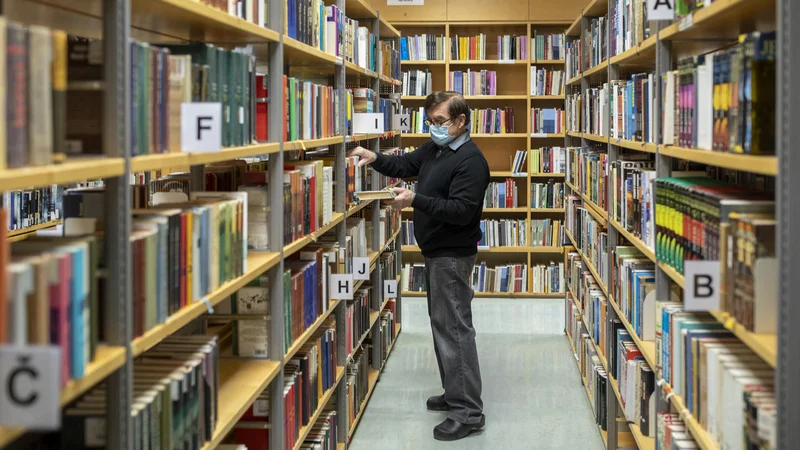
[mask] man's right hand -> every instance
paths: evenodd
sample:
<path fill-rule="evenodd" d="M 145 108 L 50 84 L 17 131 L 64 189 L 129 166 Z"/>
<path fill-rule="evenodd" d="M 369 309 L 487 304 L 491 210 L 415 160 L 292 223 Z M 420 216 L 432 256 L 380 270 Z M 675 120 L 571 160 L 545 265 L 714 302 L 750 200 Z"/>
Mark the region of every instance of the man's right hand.
<path fill-rule="evenodd" d="M 347 152 L 347 157 L 354 156 L 358 156 L 360 159 L 357 167 L 359 168 L 372 163 L 376 160 L 376 155 L 375 153 L 360 146 L 357 147 Z"/>

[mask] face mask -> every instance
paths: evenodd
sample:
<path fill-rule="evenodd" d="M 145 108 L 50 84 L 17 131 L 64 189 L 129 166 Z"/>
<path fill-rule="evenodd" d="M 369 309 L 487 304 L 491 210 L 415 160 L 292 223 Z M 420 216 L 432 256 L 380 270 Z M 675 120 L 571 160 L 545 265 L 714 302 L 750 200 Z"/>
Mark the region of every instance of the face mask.
<path fill-rule="evenodd" d="M 449 135 L 448 131 L 449 127 L 447 126 L 430 126 L 430 134 L 432 139 L 436 144 L 440 146 L 444 146 L 452 142 L 456 137 Z"/>

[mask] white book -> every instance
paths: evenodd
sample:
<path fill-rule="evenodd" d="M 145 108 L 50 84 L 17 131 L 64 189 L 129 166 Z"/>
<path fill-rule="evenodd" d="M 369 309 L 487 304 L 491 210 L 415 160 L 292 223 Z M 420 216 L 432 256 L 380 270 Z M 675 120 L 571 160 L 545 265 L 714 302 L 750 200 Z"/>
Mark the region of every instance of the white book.
<path fill-rule="evenodd" d="M 664 117 L 664 121 L 662 133 L 662 143 L 666 145 L 672 145 L 676 142 L 674 141 L 675 97 L 675 79 L 674 75 L 675 71 L 671 71 L 666 74 L 664 78 L 664 85 L 665 96 L 663 99 L 664 109 L 663 113 Z"/>
<path fill-rule="evenodd" d="M 367 51 L 369 39 L 369 30 L 365 27 L 359 27 L 357 31 L 358 53 L 358 59 L 357 64 L 364 69 L 368 68 Z"/>
<path fill-rule="evenodd" d="M 695 92 L 697 104 L 696 121 L 697 119 L 697 147 L 706 150 L 712 150 L 713 146 L 713 93 L 714 89 L 713 78 L 713 62 L 714 58 L 710 55 L 706 55 L 704 63 L 697 66 L 697 88 Z"/>

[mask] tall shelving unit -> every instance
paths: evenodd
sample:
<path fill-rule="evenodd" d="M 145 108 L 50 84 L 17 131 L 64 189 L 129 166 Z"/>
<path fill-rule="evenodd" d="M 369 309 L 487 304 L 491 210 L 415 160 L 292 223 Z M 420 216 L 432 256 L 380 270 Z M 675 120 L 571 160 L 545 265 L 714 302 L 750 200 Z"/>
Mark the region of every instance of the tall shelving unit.
<path fill-rule="evenodd" d="M 316 232 L 283 245 L 283 183 L 270 183 L 270 251 L 249 251 L 245 274 L 222 285 L 200 302 L 190 304 L 133 340 L 131 222 L 131 199 L 130 174 L 190 166 L 192 184 L 203 187 L 205 164 L 255 156 L 267 158 L 269 179 L 282 180 L 285 152 L 327 146 L 335 148 L 335 179 L 345 179 L 345 144 L 355 142 L 374 150 L 401 144 L 398 131 L 286 142 L 280 141 L 284 127 L 283 76 L 299 69 L 303 76 L 324 77 L 344 99 L 345 85 L 353 80 L 379 92 L 384 85 L 394 91 L 401 83 L 389 75 L 368 70 L 290 38 L 284 30 L 286 2 L 267 0 L 266 28 L 193 0 L 82 0 L 70 3 L 57 0 L 3 1 L 2 15 L 25 25 L 43 25 L 75 35 L 104 40 L 104 90 L 103 155 L 93 159 L 77 158 L 37 167 L 0 170 L 0 191 L 103 178 L 106 190 L 104 247 L 106 251 L 108 288 L 104 297 L 106 339 L 80 379 L 70 380 L 60 393 L 60 405 L 66 406 L 102 382 L 106 387 L 106 444 L 108 449 L 133 449 L 132 399 L 133 389 L 133 361 L 166 338 L 203 318 L 214 318 L 213 308 L 256 278 L 268 273 L 270 284 L 270 317 L 284 317 L 282 274 L 285 260 L 329 231 L 335 233 L 339 242 L 345 241 L 345 219 L 369 210 L 373 223 L 380 223 L 380 203 L 374 200 L 345 209 L 346 183 L 335 184 L 333 219 Z M 202 42 L 225 46 L 251 45 L 259 64 L 269 67 L 269 141 L 225 148 L 215 153 L 166 153 L 131 157 L 130 39 L 157 43 Z M 329 308 L 284 352 L 284 320 L 269 320 L 269 359 L 220 359 L 218 420 L 211 439 L 201 447 L 214 450 L 226 437 L 260 393 L 270 390 L 270 423 L 285 423 L 283 368 L 328 317 L 336 318 L 337 367 L 335 383 L 324 395 L 309 424 L 301 429 L 295 448 L 299 448 L 326 406 L 335 401 L 338 415 L 339 449 L 346 449 L 393 346 L 384 355 L 379 344 L 371 347 L 373 362 L 369 372 L 369 391 L 353 426 L 348 423 L 347 372 L 352 361 L 345 352 L 345 300 L 330 300 Z M 370 336 L 373 343 L 381 342 L 380 313 L 389 301 L 383 297 L 380 256 L 391 251 L 399 261 L 402 256 L 399 232 L 381 242 L 377 225 L 368 239 L 373 250 L 369 255 L 371 276 L 377 299 L 371 305 L 369 328 L 359 341 L 359 347 Z M 400 34 L 363 0 L 336 0 L 335 5 L 349 17 L 369 24 L 376 39 L 397 40 Z M 38 439 L 36 433 L 17 428 L 0 427 L 0 448 L 13 449 Z M 270 433 L 270 448 L 284 449 L 284 427 L 274 426 Z M 401 294 L 396 297 L 396 334 L 401 330 Z M 345 101 L 336 112 L 342 120 L 345 115 Z M 373 186 L 379 183 L 378 173 L 371 171 Z M 24 230 L 9 239 L 24 239 Z M 379 54 L 376 67 L 382 67 Z"/>
<path fill-rule="evenodd" d="M 535 60 L 535 48 L 528 48 L 529 58 L 516 60 L 499 60 L 496 39 L 497 35 L 514 35 L 525 37 L 529 44 L 535 32 L 561 34 L 568 24 L 550 21 L 535 22 L 527 21 L 448 21 L 444 22 L 395 22 L 394 26 L 401 30 L 404 37 L 423 33 L 445 36 L 445 60 L 402 60 L 403 70 L 415 69 L 427 70 L 432 74 L 432 91 L 451 90 L 449 73 L 453 71 L 490 70 L 497 72 L 497 95 L 472 95 L 464 96 L 472 108 L 495 108 L 509 106 L 515 109 L 515 133 L 499 134 L 470 134 L 472 138 L 482 150 L 489 164 L 491 181 L 496 182 L 512 177 L 518 184 L 520 206 L 516 208 L 483 208 L 483 219 L 525 219 L 529 228 L 531 219 L 563 219 L 564 208 L 532 208 L 530 200 L 531 183 L 551 181 L 563 182 L 564 173 L 535 173 L 530 171 L 530 149 L 560 145 L 565 134 L 548 134 L 534 133 L 530 118 L 530 107 L 559 107 L 565 96 L 531 96 L 530 67 L 536 65 L 563 70 L 564 60 Z M 479 250 L 478 261 L 485 261 L 489 264 L 525 263 L 530 271 L 531 265 L 556 260 L 563 250 L 561 246 L 528 246 L 515 247 L 494 247 Z M 450 38 L 457 35 L 464 37 L 479 34 L 487 34 L 486 60 L 455 60 L 450 57 Z M 530 276 L 524 292 L 476 292 L 474 297 L 561 298 L 563 293 L 533 292 L 533 281 Z M 524 150 L 528 152 L 525 172 L 510 172 L 515 150 Z M 404 144 L 418 146 L 430 139 L 428 134 L 403 133 Z M 403 104 L 414 108 L 422 107 L 426 96 L 402 96 Z M 404 246 L 403 250 L 406 255 L 421 255 L 418 246 Z M 425 297 L 426 292 L 404 291 L 406 297 Z M 404 218 L 410 219 L 414 208 L 403 209 Z"/>
<path fill-rule="evenodd" d="M 720 152 L 662 144 L 660 121 L 653 127 L 654 143 L 611 138 L 608 125 L 600 135 L 571 131 L 567 132 L 566 145 L 570 147 L 603 146 L 607 148 L 609 163 L 619 159 L 623 150 L 654 154 L 656 177 L 669 177 L 677 160 L 772 177 L 776 177 L 776 214 L 778 226 L 776 245 L 782 270 L 779 275 L 779 292 L 778 335 L 758 334 L 748 331 L 727 312 L 716 310 L 708 312 L 765 363 L 775 370 L 775 396 L 778 402 L 777 423 L 777 449 L 792 449 L 799 432 L 794 426 L 800 417 L 797 401 L 800 394 L 788 379 L 799 374 L 796 355 L 797 333 L 791 323 L 798 316 L 796 307 L 790 300 L 791 278 L 798 276 L 798 267 L 790 249 L 798 250 L 790 235 L 797 227 L 797 216 L 791 212 L 793 202 L 790 198 L 790 162 L 794 160 L 789 142 L 798 136 L 791 129 L 791 119 L 797 118 L 795 102 L 789 99 L 795 88 L 789 77 L 797 61 L 798 38 L 791 33 L 790 18 L 798 19 L 798 11 L 790 0 L 718 0 L 674 21 L 650 21 L 650 37 L 633 47 L 586 70 L 567 81 L 567 94 L 614 80 L 626 80 L 629 74 L 645 71 L 654 73 L 655 89 L 654 117 L 661 117 L 663 104 L 661 76 L 673 68 L 678 58 L 707 53 L 733 43 L 742 32 L 777 30 L 778 53 L 777 59 L 776 118 L 776 153 L 773 157 Z M 631 233 L 575 186 L 567 184 L 571 191 L 581 197 L 583 206 L 607 233 L 609 250 L 625 240 L 656 264 L 656 300 L 669 300 L 673 286 L 684 288 L 685 277 L 658 259 L 653 249 Z M 656 448 L 655 436 L 645 437 L 636 424 L 628 422 L 623 409 L 619 386 L 609 370 L 606 408 L 608 432 L 601 432 L 608 449 L 635 446 L 643 450 Z M 586 269 L 590 271 L 607 299 L 605 326 L 608 330 L 615 319 L 622 323 L 649 366 L 656 370 L 656 341 L 642 340 L 613 297 L 611 286 L 606 287 L 589 258 L 577 248 L 574 237 L 567 233 L 566 253 L 577 251 Z M 702 450 L 719 450 L 719 446 L 686 407 L 684 400 L 656 373 L 656 411 L 674 411 L 685 422 L 687 431 Z M 589 26 L 589 18 L 609 15 L 613 0 L 591 0 L 567 30 L 567 39 L 582 37 Z M 575 294 L 568 287 L 565 302 L 568 311 L 572 302 L 578 307 L 583 331 L 589 329 Z M 605 368 L 609 365 L 597 342 L 592 342 Z M 616 337 L 607 332 L 606 348 L 611 348 Z M 608 267 L 613 267 L 613 255 L 609 252 Z M 607 204 L 613 202 L 609 188 Z M 610 42 L 610 28 L 604 38 Z M 590 403 L 592 399 L 587 386 Z"/>

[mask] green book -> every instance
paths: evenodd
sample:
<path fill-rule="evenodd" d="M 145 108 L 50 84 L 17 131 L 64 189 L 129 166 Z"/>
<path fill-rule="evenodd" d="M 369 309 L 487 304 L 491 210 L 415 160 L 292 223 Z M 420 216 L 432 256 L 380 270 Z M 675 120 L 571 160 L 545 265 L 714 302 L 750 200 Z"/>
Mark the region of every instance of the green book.
<path fill-rule="evenodd" d="M 296 118 L 296 103 L 295 99 L 297 94 L 296 84 L 296 80 L 290 77 L 289 82 L 289 113 L 290 135 L 289 140 L 294 141 L 298 139 L 297 135 Z"/>
<path fill-rule="evenodd" d="M 220 101 L 218 96 L 217 57 L 218 49 L 211 44 L 201 43 L 195 44 L 180 44 L 164 45 L 163 47 L 168 48 L 173 55 L 190 55 L 194 64 L 204 65 L 208 66 L 207 70 L 208 84 L 208 92 L 207 101 L 212 102 Z"/>
<path fill-rule="evenodd" d="M 230 72 L 231 63 L 230 52 L 221 49 L 217 49 L 218 75 L 219 89 L 221 94 L 220 99 L 222 107 L 222 117 L 223 125 L 221 134 L 223 147 L 228 147 L 232 145 L 231 140 L 230 128 L 231 118 L 230 104 L 231 90 L 231 76 Z"/>
<path fill-rule="evenodd" d="M 242 53 L 238 51 L 233 51 L 228 54 L 230 59 L 229 66 L 229 97 L 228 102 L 230 114 L 229 119 L 229 124 L 230 142 L 232 146 L 241 146 L 240 111 L 242 92 L 242 74 L 243 69 L 242 58 Z"/>

